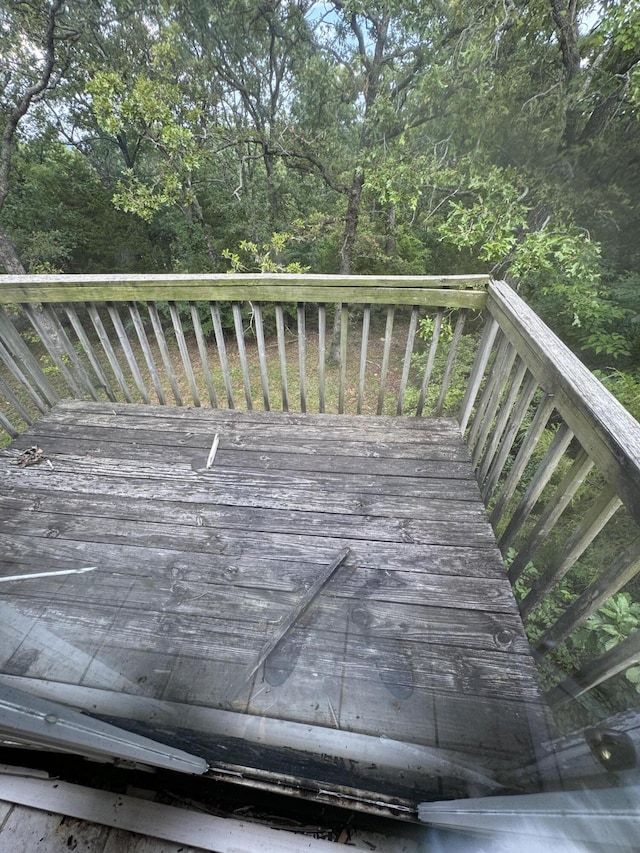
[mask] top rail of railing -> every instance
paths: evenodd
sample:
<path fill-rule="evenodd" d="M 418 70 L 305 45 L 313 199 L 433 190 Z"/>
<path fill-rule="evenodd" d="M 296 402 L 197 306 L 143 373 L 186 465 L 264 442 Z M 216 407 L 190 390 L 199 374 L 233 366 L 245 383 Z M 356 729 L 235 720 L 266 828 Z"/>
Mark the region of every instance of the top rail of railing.
<path fill-rule="evenodd" d="M 56 303 L 67 302 L 154 300 L 166 301 L 245 300 L 272 302 L 341 302 L 383 304 L 412 304 L 430 306 L 446 305 L 457 308 L 483 308 L 486 303 L 486 288 L 490 278 L 486 275 L 426 276 L 357 276 L 294 274 L 191 274 L 132 275 L 68 275 L 0 276 L 0 304 L 34 302 Z"/>

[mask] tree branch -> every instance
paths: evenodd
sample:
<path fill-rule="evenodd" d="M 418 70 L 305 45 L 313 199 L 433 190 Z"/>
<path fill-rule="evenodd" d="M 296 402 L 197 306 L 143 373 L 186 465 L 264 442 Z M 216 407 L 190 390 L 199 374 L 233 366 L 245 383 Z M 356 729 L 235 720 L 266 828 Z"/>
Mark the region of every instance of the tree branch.
<path fill-rule="evenodd" d="M 9 116 L 2 137 L 2 151 L 0 165 L 0 211 L 2 210 L 8 193 L 9 185 L 9 176 L 15 135 L 20 121 L 26 114 L 33 100 L 46 90 L 49 85 L 55 63 L 55 40 L 56 18 L 63 5 L 64 0 L 54 0 L 49 9 L 47 21 L 47 27 L 44 38 L 45 58 L 44 66 L 41 74 L 34 84 L 27 88 L 14 110 Z"/>

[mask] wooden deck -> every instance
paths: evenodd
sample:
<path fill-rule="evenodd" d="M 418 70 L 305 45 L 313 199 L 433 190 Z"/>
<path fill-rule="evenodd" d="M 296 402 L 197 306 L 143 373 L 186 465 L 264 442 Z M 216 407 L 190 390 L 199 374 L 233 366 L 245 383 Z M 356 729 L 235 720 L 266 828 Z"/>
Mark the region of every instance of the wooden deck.
<path fill-rule="evenodd" d="M 284 414 L 88 403 L 63 402 L 0 454 L 0 576 L 96 567 L 88 572 L 1 583 L 0 670 L 7 681 L 81 704 L 81 697 L 117 697 L 100 712 L 152 735 L 180 743 L 223 765 L 220 748 L 234 752 L 225 765 L 309 779 L 409 799 L 461 795 L 446 769 L 429 772 L 429 754 L 491 776 L 528 761 L 534 742 L 545 735 L 545 710 L 518 612 L 457 425 L 450 420 Z M 187 705 L 211 710 L 211 720 L 258 720 L 265 726 L 305 726 L 310 744 L 319 731 L 328 746 L 315 748 L 317 760 L 296 768 L 290 742 L 280 742 L 277 763 L 257 745 L 232 736 L 227 740 L 190 725 Z M 411 774 L 381 773 L 374 761 L 354 767 L 345 758 L 367 736 L 382 749 L 390 741 L 414 745 L 422 757 Z M 252 679 L 244 679 L 266 643 L 317 577 L 346 545 L 348 557 Z M 23 468 L 15 464 L 19 453 L 37 442 L 50 461 Z M 180 726 L 144 712 L 144 707 L 186 709 Z M 221 440 L 212 468 L 205 467 L 215 433 Z M 330 751 L 338 735 L 344 738 L 340 762 Z"/>

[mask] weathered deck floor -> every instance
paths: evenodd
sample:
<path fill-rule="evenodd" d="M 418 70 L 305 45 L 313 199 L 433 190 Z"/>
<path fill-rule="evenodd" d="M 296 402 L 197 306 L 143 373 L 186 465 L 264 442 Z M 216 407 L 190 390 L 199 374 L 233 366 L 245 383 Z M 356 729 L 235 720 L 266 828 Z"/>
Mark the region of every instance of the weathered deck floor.
<path fill-rule="evenodd" d="M 280 414 L 65 402 L 0 454 L 0 575 L 97 567 L 88 573 L 1 583 L 0 672 L 23 684 L 33 679 L 318 726 L 327 732 L 353 732 L 442 749 L 489 773 L 526 758 L 545 718 L 524 633 L 457 426 L 453 421 Z M 319 573 L 345 545 L 351 554 L 264 666 L 236 694 L 229 687 L 240 682 L 264 645 Z M 15 464 L 19 452 L 38 442 L 51 461 L 22 469 Z M 213 468 L 204 468 L 215 433 L 221 440 Z"/>

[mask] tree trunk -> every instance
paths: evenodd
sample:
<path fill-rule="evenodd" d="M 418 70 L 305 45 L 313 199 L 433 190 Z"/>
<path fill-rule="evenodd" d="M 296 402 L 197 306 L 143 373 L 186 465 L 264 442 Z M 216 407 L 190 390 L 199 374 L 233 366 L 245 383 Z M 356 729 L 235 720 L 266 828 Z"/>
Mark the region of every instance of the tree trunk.
<path fill-rule="evenodd" d="M 360 167 L 354 175 L 351 187 L 348 196 L 348 202 L 345 220 L 344 238 L 341 253 L 341 258 L 340 273 L 347 275 L 351 273 L 353 258 L 353 252 L 357 231 L 360 213 L 362 190 L 364 183 L 364 172 Z"/>
<path fill-rule="evenodd" d="M 24 275 L 26 271 L 20 259 L 13 243 L 4 230 L 0 227 L 0 266 L 3 266 L 6 273 L 12 275 Z"/>
<path fill-rule="evenodd" d="M 340 273 L 346 275 L 351 274 L 353 258 L 353 254 L 359 219 L 361 203 L 362 190 L 364 183 L 364 173 L 362 169 L 358 169 L 355 173 L 348 197 L 343 243 L 341 253 Z M 341 304 L 337 304 L 335 313 L 329 357 L 330 362 L 338 364 L 340 356 L 340 338 Z"/>

